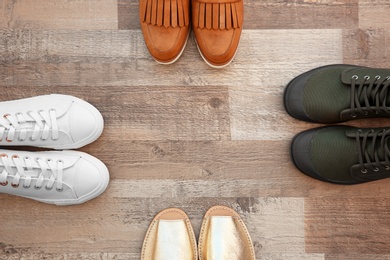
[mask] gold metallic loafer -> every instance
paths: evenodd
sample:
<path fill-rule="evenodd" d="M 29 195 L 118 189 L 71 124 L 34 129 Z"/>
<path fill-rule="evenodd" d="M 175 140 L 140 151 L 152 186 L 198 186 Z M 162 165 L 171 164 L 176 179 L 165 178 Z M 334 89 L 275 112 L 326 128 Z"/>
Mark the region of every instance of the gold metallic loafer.
<path fill-rule="evenodd" d="M 249 234 L 245 225 L 239 215 L 231 208 L 224 206 L 214 206 L 208 210 L 204 217 L 200 233 L 198 246 L 199 250 L 199 260 L 255 260 L 255 255 L 253 245 Z"/>
<path fill-rule="evenodd" d="M 141 260 L 197 260 L 197 251 L 195 235 L 189 219 L 185 212 L 176 208 L 170 208 L 162 211 L 156 215 L 150 225 L 144 240 L 141 255 Z"/>
<path fill-rule="evenodd" d="M 180 57 L 183 52 L 187 42 L 190 30 L 190 5 L 189 0 L 139 0 L 139 11 L 141 27 L 146 45 L 153 58 L 159 63 L 164 64 L 170 64 L 175 62 Z"/>

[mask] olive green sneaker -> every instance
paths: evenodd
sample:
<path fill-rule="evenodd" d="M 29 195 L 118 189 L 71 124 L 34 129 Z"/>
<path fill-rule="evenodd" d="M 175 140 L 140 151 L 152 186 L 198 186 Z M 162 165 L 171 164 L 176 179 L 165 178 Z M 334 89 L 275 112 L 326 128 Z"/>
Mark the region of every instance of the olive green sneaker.
<path fill-rule="evenodd" d="M 308 130 L 300 133 L 293 139 L 291 150 L 292 158 L 297 168 L 307 175 L 323 181 L 340 184 L 356 184 L 390 177 L 390 128 L 363 129 L 347 126 L 328 126 Z"/>
<path fill-rule="evenodd" d="M 332 123 L 343 122 L 348 120 L 373 117 L 390 117 L 390 94 L 389 90 L 390 82 L 390 69 L 378 69 L 349 65 L 330 65 L 317 68 L 302 74 L 293 79 L 287 86 L 284 95 L 284 104 L 287 111 L 292 117 L 305 121 L 321 123 Z"/>

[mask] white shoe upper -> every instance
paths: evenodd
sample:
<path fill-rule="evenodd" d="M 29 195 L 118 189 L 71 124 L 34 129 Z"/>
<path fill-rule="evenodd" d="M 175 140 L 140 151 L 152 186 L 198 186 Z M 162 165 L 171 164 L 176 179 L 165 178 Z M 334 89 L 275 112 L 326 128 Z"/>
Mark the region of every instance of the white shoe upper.
<path fill-rule="evenodd" d="M 104 164 L 96 158 L 83 152 L 71 151 L 56 151 L 32 152 L 5 150 L 0 150 L 0 193 L 10 194 L 24 197 L 47 203 L 62 205 L 71 205 L 83 203 L 100 195 L 107 187 L 109 180 L 109 175 L 108 170 Z"/>
<path fill-rule="evenodd" d="M 104 124 L 102 115 L 96 108 L 87 102 L 72 96 L 55 94 L 51 95 L 46 95 L 12 101 L 0 102 L 0 141 L 0 145 L 18 146 L 16 145 L 43 147 L 57 149 L 76 149 L 95 141 L 102 133 Z"/>

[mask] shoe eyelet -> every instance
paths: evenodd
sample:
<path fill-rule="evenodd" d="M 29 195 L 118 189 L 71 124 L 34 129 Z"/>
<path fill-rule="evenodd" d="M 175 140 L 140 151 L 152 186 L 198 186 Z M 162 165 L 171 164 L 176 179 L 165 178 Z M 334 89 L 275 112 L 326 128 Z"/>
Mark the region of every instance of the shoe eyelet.
<path fill-rule="evenodd" d="M 378 74 L 376 77 L 375 75 L 375 79 L 378 80 L 381 78 Z"/>
<path fill-rule="evenodd" d="M 11 186 L 14 188 L 18 188 L 19 186 L 19 184 L 15 184 L 11 183 Z"/>
<path fill-rule="evenodd" d="M 386 80 L 390 80 L 390 76 L 388 76 L 387 75 Z"/>
<path fill-rule="evenodd" d="M 363 169 L 365 170 L 361 170 L 361 173 L 367 173 L 368 172 L 367 169 Z"/>
<path fill-rule="evenodd" d="M 39 190 L 43 187 L 41 186 L 35 186 L 34 184 L 34 189 Z"/>
<path fill-rule="evenodd" d="M 352 119 L 353 118 L 356 118 L 358 116 L 355 114 L 351 114 Z"/>
<path fill-rule="evenodd" d="M 9 140 L 7 136 L 6 141 L 8 142 L 12 142 L 12 140 Z"/>
<path fill-rule="evenodd" d="M 17 155 L 12 155 L 11 158 L 19 158 L 19 156 Z"/>
<path fill-rule="evenodd" d="M 359 77 L 357 75 L 353 75 L 352 78 L 353 79 L 357 80 Z"/>
<path fill-rule="evenodd" d="M 37 158 L 34 158 L 34 161 L 38 163 L 39 160 L 43 160 L 39 157 L 35 157 Z"/>
<path fill-rule="evenodd" d="M 56 190 L 58 192 L 62 192 L 63 190 L 63 188 L 58 189 L 57 187 Z"/>
<path fill-rule="evenodd" d="M 25 189 L 27 189 L 31 188 L 31 186 L 27 186 L 23 185 L 24 190 Z"/>
<path fill-rule="evenodd" d="M 4 182 L 0 182 L 0 185 L 3 186 L 7 186 L 8 185 L 8 181 Z"/>
<path fill-rule="evenodd" d="M 386 165 L 385 170 L 390 170 L 390 167 L 388 165 L 387 167 Z"/>
<path fill-rule="evenodd" d="M 8 155 L 4 153 L 2 154 L 0 154 L 0 157 L 4 157 L 8 158 Z"/>
<path fill-rule="evenodd" d="M 365 80 L 369 80 L 370 78 L 371 77 L 367 75 L 365 76 L 364 77 Z"/>
<path fill-rule="evenodd" d="M 379 170 L 378 166 L 377 168 L 376 166 L 374 169 L 374 172 L 378 172 Z"/>
<path fill-rule="evenodd" d="M 45 185 L 45 189 L 48 191 L 51 191 L 53 187 L 49 188 L 46 186 Z"/>
<path fill-rule="evenodd" d="M 63 163 L 65 162 L 61 159 L 56 161 L 58 162 L 56 163 Z"/>
<path fill-rule="evenodd" d="M 5 114 L 4 113 L 3 118 L 7 119 L 8 116 L 10 116 L 10 114 Z"/>

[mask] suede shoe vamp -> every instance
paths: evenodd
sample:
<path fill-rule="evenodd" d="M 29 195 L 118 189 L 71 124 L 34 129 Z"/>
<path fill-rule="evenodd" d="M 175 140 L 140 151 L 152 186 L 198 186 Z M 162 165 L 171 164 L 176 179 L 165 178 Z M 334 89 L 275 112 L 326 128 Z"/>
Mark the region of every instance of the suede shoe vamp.
<path fill-rule="evenodd" d="M 230 63 L 234 57 L 238 47 L 242 31 L 243 19 L 243 0 L 192 0 L 192 16 L 193 28 L 197 44 L 200 52 L 204 60 L 210 65 L 214 67 L 223 67 Z"/>

